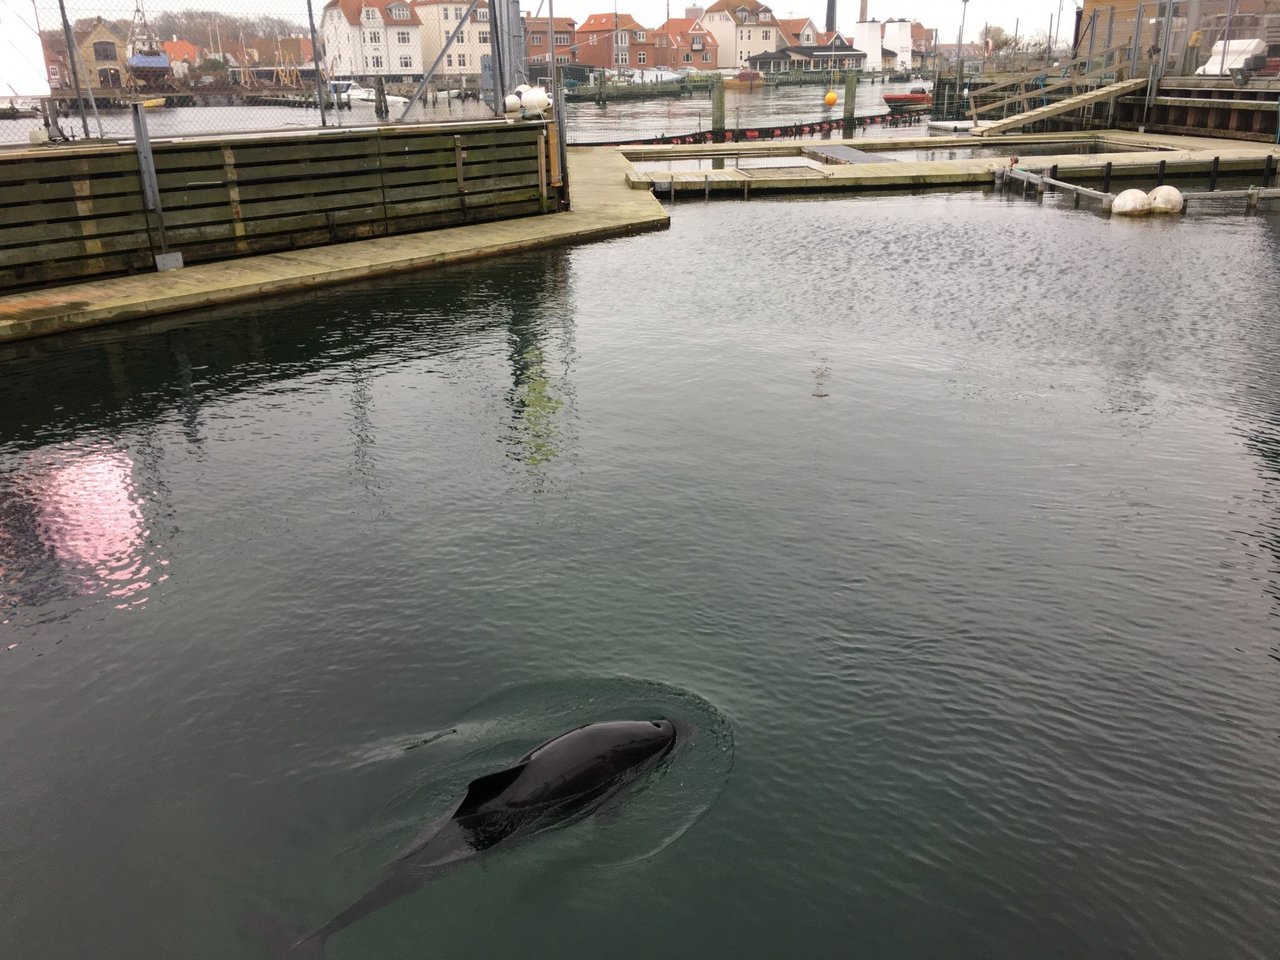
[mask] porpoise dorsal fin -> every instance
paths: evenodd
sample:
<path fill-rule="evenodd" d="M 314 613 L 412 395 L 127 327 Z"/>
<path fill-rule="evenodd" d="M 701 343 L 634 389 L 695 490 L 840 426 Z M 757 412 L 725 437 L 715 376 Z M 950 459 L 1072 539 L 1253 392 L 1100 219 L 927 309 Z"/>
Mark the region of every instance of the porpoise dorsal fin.
<path fill-rule="evenodd" d="M 467 793 L 454 814 L 454 818 L 468 815 L 474 812 L 486 802 L 497 797 L 517 779 L 525 768 L 526 763 L 520 763 L 511 767 L 477 778 L 469 784 Z"/>

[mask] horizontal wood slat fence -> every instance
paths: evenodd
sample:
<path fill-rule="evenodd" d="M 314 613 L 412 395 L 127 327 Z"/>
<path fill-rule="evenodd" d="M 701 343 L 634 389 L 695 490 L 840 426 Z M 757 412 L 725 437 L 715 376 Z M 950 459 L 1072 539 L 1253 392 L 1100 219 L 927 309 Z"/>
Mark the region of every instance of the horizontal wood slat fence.
<path fill-rule="evenodd" d="M 557 208 L 555 188 L 561 184 L 553 124 L 480 121 L 475 123 L 152 142 L 168 247 L 191 263 L 549 212 Z M 0 159 L 0 290 L 69 282 L 103 275 L 150 271 L 160 250 L 157 216 L 145 209 L 137 154 L 132 144 L 25 150 Z"/>

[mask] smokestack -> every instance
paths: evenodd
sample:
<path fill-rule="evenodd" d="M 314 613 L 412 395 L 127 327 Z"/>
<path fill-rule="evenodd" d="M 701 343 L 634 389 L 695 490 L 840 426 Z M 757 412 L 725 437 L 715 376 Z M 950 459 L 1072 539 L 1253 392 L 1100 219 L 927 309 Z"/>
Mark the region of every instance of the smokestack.
<path fill-rule="evenodd" d="M 868 20 L 868 0 L 861 0 L 860 7 L 859 22 L 865 22 Z"/>
<path fill-rule="evenodd" d="M 836 31 L 836 0 L 827 0 L 826 13 L 825 30 L 830 33 Z"/>

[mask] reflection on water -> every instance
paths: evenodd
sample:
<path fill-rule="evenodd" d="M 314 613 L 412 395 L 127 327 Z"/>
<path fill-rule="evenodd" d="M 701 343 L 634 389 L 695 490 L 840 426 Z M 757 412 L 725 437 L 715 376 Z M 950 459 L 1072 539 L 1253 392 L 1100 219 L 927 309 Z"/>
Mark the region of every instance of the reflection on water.
<path fill-rule="evenodd" d="M 24 605 L 37 608 L 60 597 L 101 595 L 120 607 L 145 602 L 148 588 L 167 579 L 167 561 L 155 553 L 143 506 L 153 492 L 138 487 L 134 462 L 125 451 L 104 446 L 81 448 L 69 443 L 46 446 L 8 465 L 0 481 L 0 585 L 8 611 Z"/>

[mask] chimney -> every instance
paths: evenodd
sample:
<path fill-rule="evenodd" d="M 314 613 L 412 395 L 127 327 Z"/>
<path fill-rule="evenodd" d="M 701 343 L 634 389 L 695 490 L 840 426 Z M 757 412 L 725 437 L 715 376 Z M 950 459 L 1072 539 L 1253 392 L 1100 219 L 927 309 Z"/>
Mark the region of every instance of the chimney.
<path fill-rule="evenodd" d="M 825 28 L 826 32 L 830 33 L 836 31 L 836 0 L 827 0 Z M 863 0 L 864 4 L 867 1 Z"/>
<path fill-rule="evenodd" d="M 859 22 L 864 22 L 868 20 L 868 0 L 861 0 L 860 7 Z"/>

